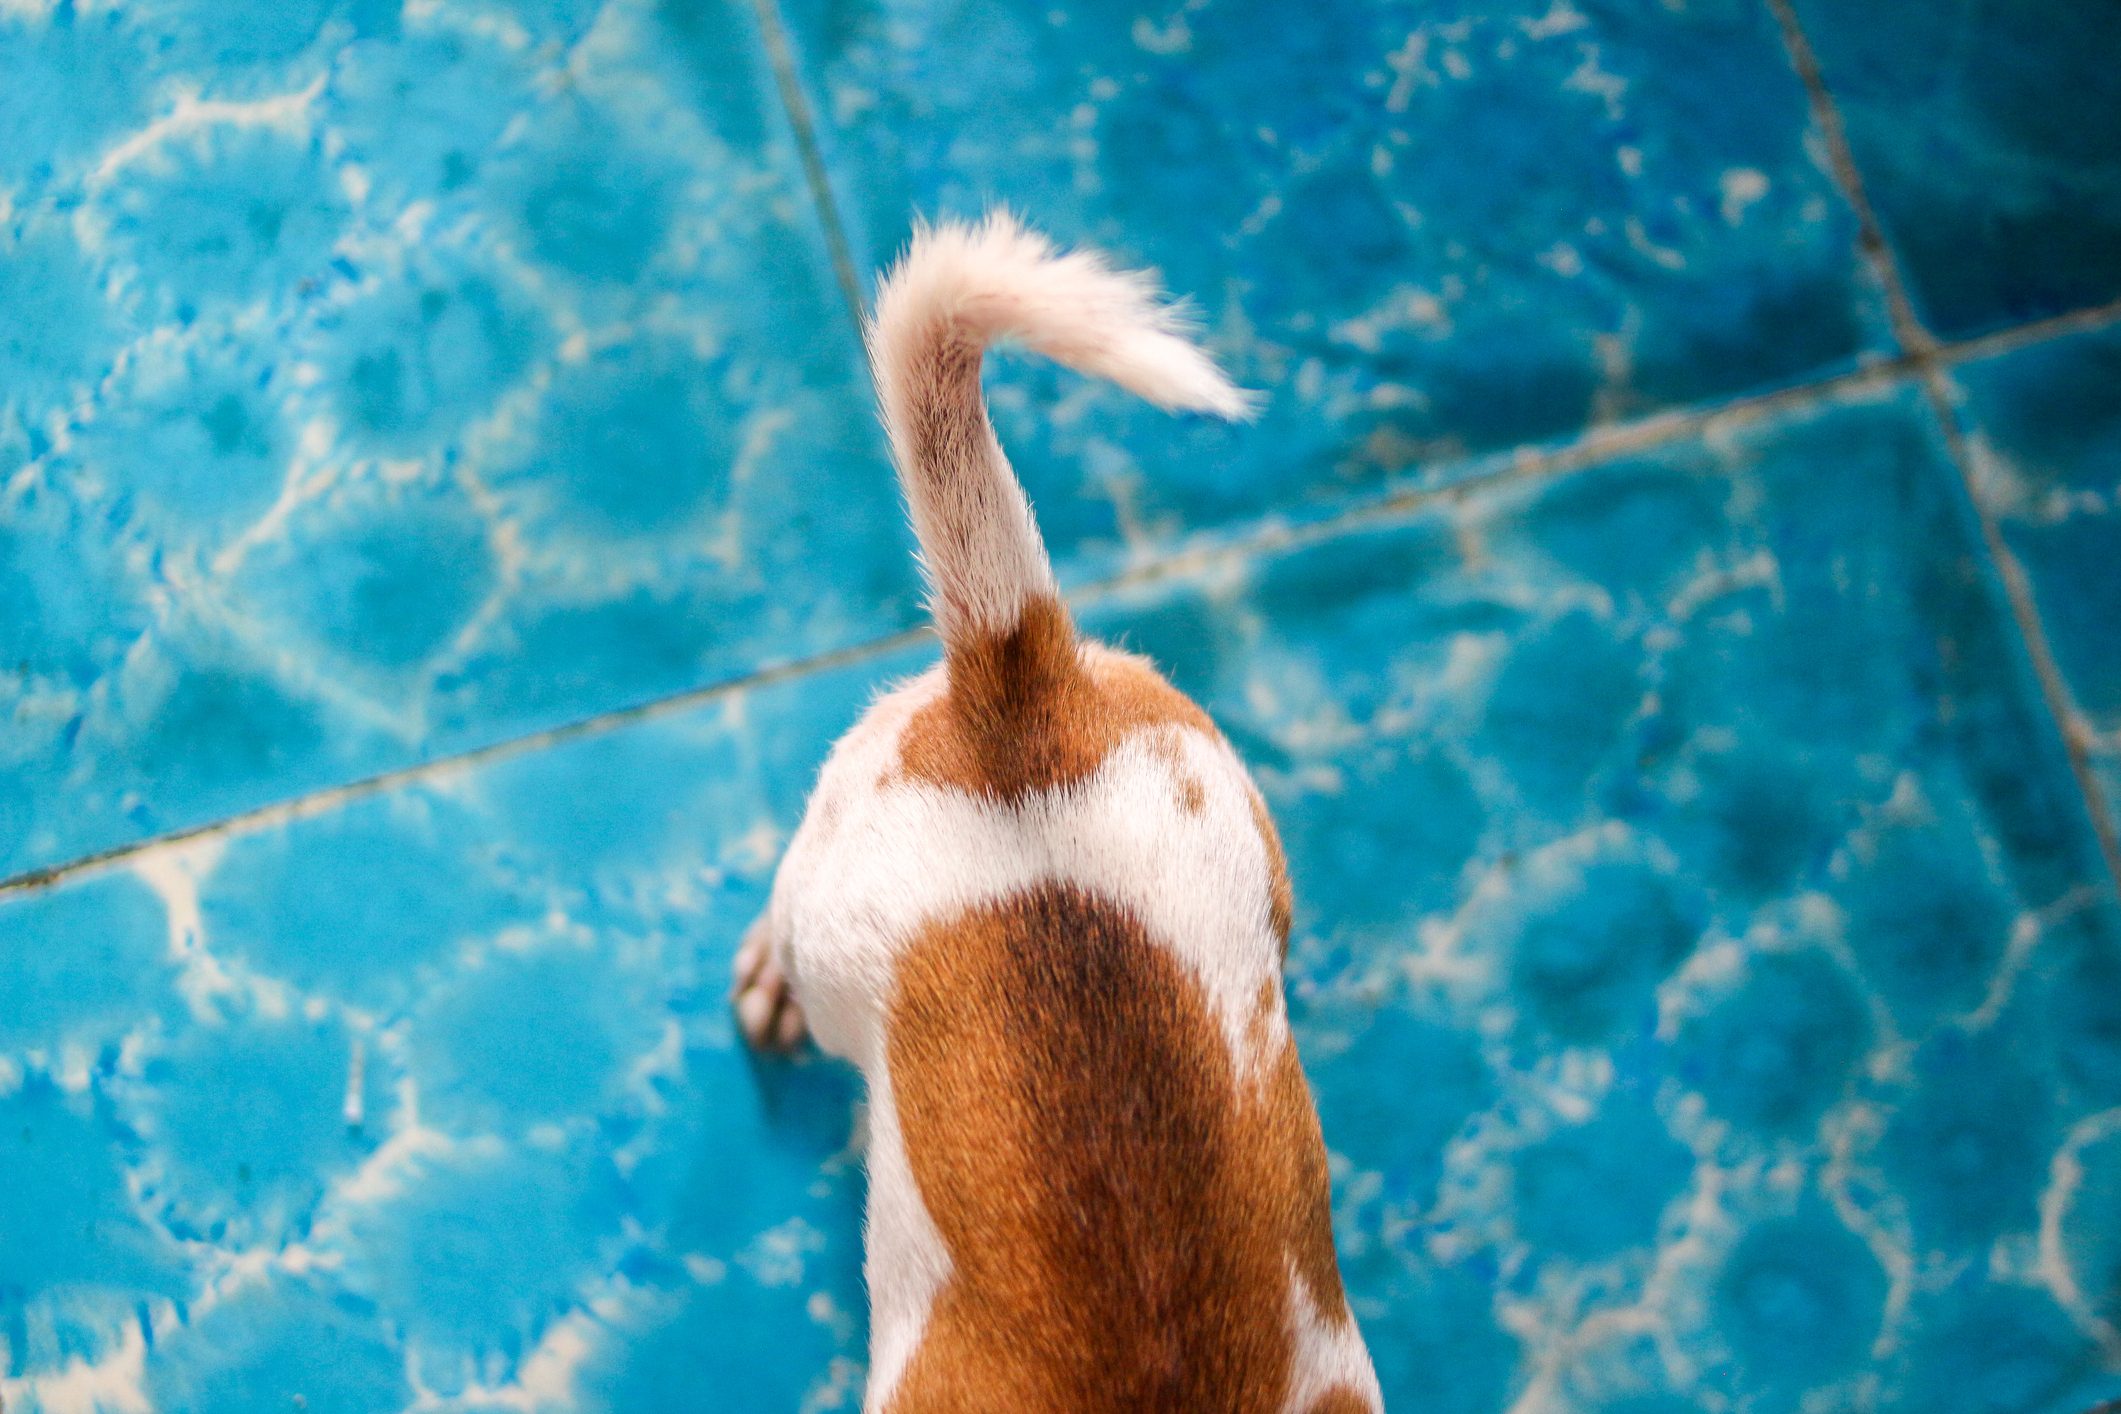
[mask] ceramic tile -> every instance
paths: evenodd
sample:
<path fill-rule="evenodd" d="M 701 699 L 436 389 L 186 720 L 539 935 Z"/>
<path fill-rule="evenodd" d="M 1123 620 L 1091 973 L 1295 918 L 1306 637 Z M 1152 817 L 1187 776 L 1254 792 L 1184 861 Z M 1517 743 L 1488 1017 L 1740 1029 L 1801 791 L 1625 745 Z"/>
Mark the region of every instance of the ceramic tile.
<path fill-rule="evenodd" d="M 1904 393 L 1809 411 L 1570 477 L 1472 494 L 1453 507 L 1102 610 L 1098 622 L 1169 658 L 1257 764 L 1283 824 L 1300 902 L 1291 996 L 1335 1160 L 1340 1249 L 1358 1307 L 1369 1321 L 1389 1396 L 1446 1409 L 1916 1408 L 1977 1388 L 1996 1406 L 2070 1412 L 2121 1382 L 2098 1340 L 2111 1220 L 2077 1206 L 2063 1250 L 2037 1250 L 2058 1156 L 2085 1146 L 2102 1165 L 2114 1086 L 2121 915 L 2100 891 L 2096 843 L 1937 432 L 1916 397 Z"/>
<path fill-rule="evenodd" d="M 990 379 L 997 419 L 1068 572 L 1149 557 L 1173 540 L 1264 513 L 1292 519 L 1388 487 L 1448 481 L 1491 453 L 1662 408 L 1713 402 L 1841 370 L 1882 343 L 1876 302 L 1858 270 L 1853 221 L 1817 162 L 1804 98 L 1766 8 L 1737 2 L 1647 7 L 1566 4 L 1408 5 L 1351 0 L 1291 7 L 1240 0 L 1148 9 L 1100 0 L 1025 8 L 923 0 L 787 0 L 779 6 L 807 83 L 830 183 L 862 271 L 888 261 L 916 213 L 973 213 L 1006 202 L 1065 240 L 1087 240 L 1158 269 L 1193 302 L 1223 359 L 1270 398 L 1258 428 L 1177 422 L 1039 366 L 1012 365 Z"/>
<path fill-rule="evenodd" d="M 188 3 L 16 8 L 0 18 L 11 83 L 0 99 L 0 387 L 0 876 L 46 866 L 288 797 L 866 640 L 910 622 L 914 583 L 852 323 L 837 286 L 750 6 L 398 7 L 360 1 L 255 8 Z"/>
<path fill-rule="evenodd" d="M 1842 0 L 1793 0 L 1846 127 L 1865 188 L 1903 265 L 1922 319 L 1936 332 L 1955 338 L 2121 298 L 2121 155 L 2110 138 L 2121 80 L 2089 33 L 2101 21 L 2067 0 L 1974 0 L 1942 16 L 1904 7 L 1860 5 Z"/>
<path fill-rule="evenodd" d="M 1490 475 L 1528 450 L 1647 413 L 1717 404 L 1850 369 L 1890 346 L 1773 15 L 1756 3 L 1268 6 L 1223 0 L 1152 12 L 1091 0 L 1029 10 L 896 0 L 205 3 L 37 1 L 0 23 L 0 877 L 884 636 L 917 620 L 915 580 L 848 313 L 760 24 L 786 40 L 857 278 L 891 254 L 912 215 L 1009 201 L 1051 230 L 1160 267 L 1269 411 L 1243 430 L 1165 418 L 1048 369 L 1003 360 L 990 395 L 1068 582 L 1149 572 L 1080 600 L 1084 624 L 1152 653 L 1225 724 L 1280 816 L 1299 895 L 1288 994 L 1331 1149 L 1338 1251 L 1391 1403 L 1454 1414 L 1957 1409 L 2072 1414 L 2121 1395 L 2121 920 L 2082 798 L 1938 426 L 1904 381 L 1714 420 L 1639 455 L 1560 473 Z M 754 1061 L 722 1002 L 730 959 L 827 745 L 916 646 L 433 772 L 0 896 L 0 1393 L 9 1411 L 856 1409 L 865 1370 L 857 1082 L 835 1063 Z M 2112 298 L 2116 175 L 2097 118 L 2112 84 L 2061 3 L 1979 4 L 1940 24 L 1798 0 L 1866 184 L 1927 323 L 1953 337 Z M 2121 687 L 2108 652 L 2120 338 L 2107 329 L 1953 367 L 1981 495 L 2020 563 L 2108 804 L 2121 798 Z M 1240 554 L 1229 542 L 1262 524 L 1296 528 L 1295 548 Z M 1332 519 L 1383 494 L 1448 486 L 1411 510 Z"/>
<path fill-rule="evenodd" d="M 1298 890 L 1291 1009 L 1333 1153 L 1336 1232 L 1348 1281 L 1393 1403 L 1450 1411 L 1946 1407 L 1973 1389 L 1987 1407 L 2069 1414 L 2121 1393 L 2112 1329 L 2121 1092 L 2121 911 L 2084 888 L 2097 854 L 1925 404 L 1908 390 L 1798 411 L 1559 478 L 1506 481 L 1285 554 L 1226 560 L 1081 606 L 1086 626 L 1159 655 L 1254 764 L 1281 821 Z M 89 1383 L 154 1410 L 309 1408 L 856 1408 L 865 1347 L 853 1078 L 831 1062 L 753 1062 L 737 1045 L 721 999 L 727 965 L 822 753 L 876 684 L 923 662 L 919 648 L 475 766 L 0 903 L 0 987 L 34 1001 L 0 1025 L 0 1093 L 14 1181 L 0 1223 L 25 1276 L 0 1282 L 8 1407 L 42 1412 Z"/>
<path fill-rule="evenodd" d="M 2121 376 L 2121 331 L 2106 329 L 2050 342 L 1964 366 L 1957 373 L 1977 454 L 1981 492 L 1998 518 L 2006 540 L 2028 576 L 2045 635 L 2076 707 L 2093 732 L 2121 742 L 2121 667 L 2112 651 L 2112 627 L 2121 608 L 2111 557 L 2121 544 L 2121 404 L 2114 391 Z"/>
<path fill-rule="evenodd" d="M 0 1395 L 11 1409 L 67 1408 L 69 1380 L 155 1410 L 398 1409 L 421 1397 L 453 1409 L 514 1397 L 531 1407 L 630 1410 L 714 1391 L 747 1407 L 840 1406 L 864 1351 L 851 1077 L 821 1062 L 758 1066 L 736 1045 L 722 999 L 736 934 L 761 903 L 772 860 L 825 742 L 858 710 L 868 679 L 842 674 L 354 801 L 311 819 L 150 855 L 137 865 L 0 904 L 0 987 L 28 1002 L 0 1024 L 0 1107 L 9 1117 L 9 1201 L 0 1204 Z"/>

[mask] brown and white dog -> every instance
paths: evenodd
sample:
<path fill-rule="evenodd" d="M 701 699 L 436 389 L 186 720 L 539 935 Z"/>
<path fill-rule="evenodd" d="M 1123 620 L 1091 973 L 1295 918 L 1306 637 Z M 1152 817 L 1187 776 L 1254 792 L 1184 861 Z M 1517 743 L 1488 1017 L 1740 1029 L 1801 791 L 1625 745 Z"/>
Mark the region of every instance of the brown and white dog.
<path fill-rule="evenodd" d="M 752 1044 L 792 1047 L 807 1033 L 865 1073 L 871 1114 L 866 1266 L 873 1330 L 867 1409 L 886 1411 L 1243 1411 L 1348 1414 L 1380 1408 L 1379 1384 L 1343 1294 L 1332 1241 L 1326 1152 L 1286 1018 L 1280 974 L 1290 923 L 1290 889 L 1275 828 L 1246 769 L 1206 715 L 1144 660 L 1076 636 L 1028 503 L 992 431 L 979 384 L 983 348 L 1006 338 L 1167 407 L 1242 417 L 1250 404 L 1191 342 L 1149 281 L 1083 252 L 1064 255 L 1005 216 L 922 231 L 880 292 L 868 342 L 884 419 L 925 564 L 944 662 L 878 699 L 832 752 L 737 966 L 736 1010 Z"/>

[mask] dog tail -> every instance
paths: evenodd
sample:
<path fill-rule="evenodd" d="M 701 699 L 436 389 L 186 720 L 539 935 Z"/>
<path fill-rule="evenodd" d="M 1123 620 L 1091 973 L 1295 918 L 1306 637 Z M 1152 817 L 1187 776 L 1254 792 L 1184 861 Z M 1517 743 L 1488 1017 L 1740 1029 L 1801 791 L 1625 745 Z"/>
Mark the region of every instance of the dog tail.
<path fill-rule="evenodd" d="M 1186 323 L 1145 274 L 1115 270 L 1093 251 L 1063 252 L 999 211 L 979 223 L 917 227 L 909 250 L 882 283 L 866 336 L 880 405 L 928 581 L 932 612 L 949 661 L 956 662 L 979 644 L 1012 634 L 1034 600 L 1059 607 L 1057 586 L 1030 505 L 995 436 L 980 390 L 981 354 L 990 343 L 1010 339 L 1082 373 L 1103 377 L 1166 409 L 1203 411 L 1236 420 L 1253 412 L 1253 396 L 1237 389 L 1186 335 Z"/>

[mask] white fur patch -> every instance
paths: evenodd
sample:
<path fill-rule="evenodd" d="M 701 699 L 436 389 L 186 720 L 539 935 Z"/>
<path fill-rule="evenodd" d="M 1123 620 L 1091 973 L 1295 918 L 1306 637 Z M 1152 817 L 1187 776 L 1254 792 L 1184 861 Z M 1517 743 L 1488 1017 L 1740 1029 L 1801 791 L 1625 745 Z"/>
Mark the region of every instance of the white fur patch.
<path fill-rule="evenodd" d="M 1281 946 L 1267 915 L 1272 866 L 1251 812 L 1249 777 L 1227 744 L 1197 731 L 1170 726 L 1153 727 L 1120 743 L 1089 778 L 1013 805 L 918 781 L 877 785 L 898 759 L 898 739 L 910 710 L 938 691 L 932 674 L 878 704 L 881 730 L 858 728 L 828 762 L 806 820 L 783 861 L 773 900 L 774 927 L 788 941 L 797 989 L 820 1045 L 872 1071 L 881 1061 L 883 1019 L 899 952 L 926 924 L 1049 882 L 1071 884 L 1125 907 L 1190 969 L 1214 1006 L 1241 1072 L 1251 1066 L 1246 1034 L 1261 983 L 1278 973 Z M 1181 805 L 1181 768 L 1202 793 L 1198 809 Z"/>
<path fill-rule="evenodd" d="M 1311 1299 L 1309 1288 L 1298 1276 L 1292 1263 L 1290 1273 L 1290 1314 L 1295 1354 L 1290 1390 L 1284 1408 L 1287 1414 L 1305 1414 L 1320 1397 L 1341 1385 L 1365 1397 L 1372 1409 L 1383 1409 L 1381 1390 L 1368 1351 L 1353 1320 L 1326 1319 Z"/>
<path fill-rule="evenodd" d="M 870 1373 L 864 1407 L 877 1410 L 887 1403 L 918 1347 L 934 1300 L 954 1266 L 945 1244 L 919 1194 L 906 1151 L 887 1070 L 880 1066 L 869 1078 L 871 1124 L 868 1157 L 869 1191 L 866 1228 L 864 1270 L 872 1307 Z"/>

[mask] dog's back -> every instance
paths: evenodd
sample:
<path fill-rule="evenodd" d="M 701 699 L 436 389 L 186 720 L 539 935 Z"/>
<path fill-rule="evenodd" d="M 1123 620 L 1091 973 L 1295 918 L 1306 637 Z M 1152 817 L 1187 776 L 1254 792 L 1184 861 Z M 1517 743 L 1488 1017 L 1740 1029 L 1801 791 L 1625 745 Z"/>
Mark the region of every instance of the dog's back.
<path fill-rule="evenodd" d="M 979 388 L 985 344 L 1006 336 L 1170 406 L 1241 415 L 1246 401 L 1181 334 L 1146 283 L 1082 254 L 1061 256 L 1005 219 L 925 233 L 882 290 L 870 341 L 880 399 L 929 577 L 944 663 L 876 703 L 828 761 L 747 964 L 746 1028 L 760 1037 L 787 1029 L 760 998 L 760 978 L 788 984 L 820 1043 L 862 1065 L 871 1090 L 869 1267 L 874 1333 L 870 1407 L 894 1410 L 1366 1410 L 1378 1407 L 1376 1382 L 1341 1289 L 1332 1243 L 1325 1150 L 1286 1021 L 1278 974 L 1289 927 L 1289 885 L 1272 824 L 1248 773 L 1206 716 L 1143 660 L 1079 639 L 1062 604 L 1028 504 L 993 436 Z"/>

